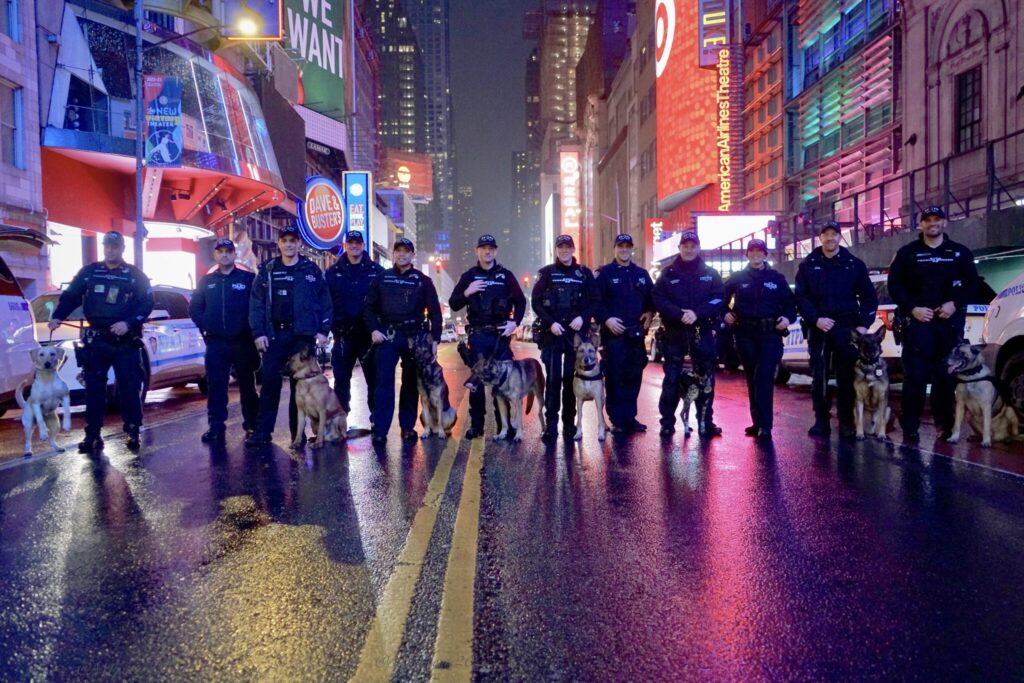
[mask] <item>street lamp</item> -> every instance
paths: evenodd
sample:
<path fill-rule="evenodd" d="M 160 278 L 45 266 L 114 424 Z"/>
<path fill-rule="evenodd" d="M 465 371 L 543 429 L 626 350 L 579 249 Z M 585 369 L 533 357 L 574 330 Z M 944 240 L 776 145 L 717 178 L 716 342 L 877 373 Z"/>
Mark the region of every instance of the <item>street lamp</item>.
<path fill-rule="evenodd" d="M 144 46 L 142 32 L 144 17 L 143 0 L 135 0 L 134 7 L 135 39 L 136 62 L 135 69 L 135 88 L 136 92 L 135 113 L 136 132 L 135 147 L 135 204 L 134 264 L 139 270 L 143 268 L 144 243 L 147 233 L 142 214 L 144 153 L 145 139 L 145 112 L 143 74 L 143 51 L 207 30 L 215 30 L 229 27 L 224 25 L 206 26 L 148 45 Z M 259 16 L 250 10 L 242 14 L 234 27 L 244 36 L 254 36 L 259 32 L 260 26 Z"/>

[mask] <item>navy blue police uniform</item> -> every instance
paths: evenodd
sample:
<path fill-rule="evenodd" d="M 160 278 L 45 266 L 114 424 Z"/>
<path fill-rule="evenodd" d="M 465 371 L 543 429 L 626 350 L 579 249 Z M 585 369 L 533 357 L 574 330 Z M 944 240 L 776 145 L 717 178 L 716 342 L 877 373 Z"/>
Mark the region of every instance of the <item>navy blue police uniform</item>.
<path fill-rule="evenodd" d="M 777 318 L 783 317 L 792 322 L 796 317 L 795 300 L 784 275 L 765 264 L 761 269 L 755 269 L 749 266 L 731 275 L 725 284 L 726 301 L 732 301 L 731 311 L 736 317 L 736 344 L 747 381 L 752 426 L 747 432 L 769 437 L 773 426 L 773 406 L 774 382 L 783 351 L 782 337 L 788 332 L 776 330 Z"/>
<path fill-rule="evenodd" d="M 518 327 L 525 314 L 525 296 L 514 274 L 496 262 L 490 269 L 485 270 L 478 265 L 465 272 L 456 285 L 448 302 L 453 312 L 467 308 L 468 342 L 472 363 L 481 358 L 490 358 L 496 360 L 511 360 L 513 356 L 508 339 L 497 328 L 512 319 Z M 470 411 L 471 433 L 467 435 L 471 438 L 483 433 L 486 409 L 486 399 L 484 387 L 478 386 L 470 392 Z M 484 289 L 467 297 L 464 290 L 474 281 L 483 283 Z M 497 409 L 494 409 L 495 420 L 500 421 Z M 497 399 L 491 395 L 495 406 Z"/>
<path fill-rule="evenodd" d="M 190 316 L 203 335 L 206 345 L 205 362 L 208 391 L 208 434 L 203 436 L 208 440 L 223 438 L 226 424 L 230 373 L 233 367 L 239 390 L 244 432 L 248 434 L 256 430 L 259 407 L 255 378 L 260 363 L 249 321 L 249 308 L 255 274 L 234 267 L 227 275 L 218 270 L 203 276 L 193 294 L 190 305 Z"/>
<path fill-rule="evenodd" d="M 360 360 L 367 389 L 367 407 L 372 411 L 375 382 L 374 368 L 375 356 L 369 352 L 372 345 L 370 331 L 366 326 L 363 316 L 367 293 L 372 283 L 384 272 L 384 268 L 372 260 L 368 253 L 364 252 L 359 262 L 352 264 L 344 253 L 339 260 L 328 269 L 325 276 L 333 304 L 333 316 L 332 331 L 334 338 L 332 354 L 332 365 L 335 382 L 334 390 L 345 411 L 350 413 L 351 379 L 356 361 Z"/>
<path fill-rule="evenodd" d="M 143 420 L 141 393 L 144 378 L 143 353 L 141 342 L 143 324 L 152 311 L 154 305 L 149 278 L 140 270 L 126 262 L 109 269 L 104 261 L 83 266 L 64 290 L 52 315 L 53 320 L 63 320 L 81 305 L 88 327 L 84 328 L 76 356 L 84 374 L 86 405 L 85 439 L 80 446 L 83 450 L 91 450 L 101 445 L 100 436 L 106 405 L 108 371 L 113 368 L 120 401 L 120 410 L 130 445 L 137 446 L 139 430 Z M 129 329 L 126 334 L 119 336 L 110 331 L 110 327 L 119 322 L 127 323 Z"/>
<path fill-rule="evenodd" d="M 928 383 L 932 383 L 931 406 L 936 426 L 942 431 L 952 431 L 955 382 L 944 367 L 947 357 L 964 334 L 967 308 L 979 280 L 972 251 L 944 235 L 942 243 L 933 248 L 928 246 L 921 237 L 898 250 L 890 266 L 888 277 L 888 290 L 903 319 L 902 358 L 904 374 L 901 423 L 904 433 L 916 436 L 919 429 Z M 956 311 L 949 319 L 942 319 L 936 314 L 930 322 L 920 322 L 911 315 L 915 307 L 937 308 L 950 301 L 955 304 Z"/>
<path fill-rule="evenodd" d="M 637 420 L 637 403 L 641 387 L 644 367 L 647 363 L 644 328 L 641 316 L 654 310 L 652 295 L 654 284 L 647 270 L 632 262 L 624 266 L 614 260 L 594 272 L 595 297 L 594 316 L 601 325 L 602 367 L 606 380 L 606 409 L 613 428 L 618 431 L 630 431 L 643 428 Z M 619 318 L 625 329 L 621 334 L 614 334 L 605 324 L 609 318 Z"/>
<path fill-rule="evenodd" d="M 370 284 L 364 310 L 364 320 L 370 332 L 377 331 L 387 336 L 388 340 L 375 346 L 376 380 L 373 409 L 373 438 L 379 441 L 386 438 L 394 415 L 395 370 L 400 359 L 403 371 L 399 400 L 399 424 L 404 436 L 415 434 L 414 430 L 418 401 L 418 388 L 415 373 L 415 361 L 411 344 L 427 341 L 439 342 L 441 337 L 442 315 L 436 289 L 428 276 L 413 267 L 401 272 L 396 266 L 386 270 Z M 422 338 L 429 334 L 428 341 Z"/>
<path fill-rule="evenodd" d="M 567 266 L 557 261 L 540 269 L 531 297 L 532 307 L 542 328 L 540 341 L 541 359 L 546 375 L 545 398 L 545 412 L 548 437 L 556 434 L 560 406 L 564 434 L 575 434 L 575 396 L 573 386 L 575 356 L 573 344 L 575 333 L 568 325 L 575 317 L 582 317 L 583 323 L 580 332 L 587 333 L 593 314 L 594 285 L 592 272 L 574 259 Z M 558 322 L 565 330 L 561 336 L 554 335 L 550 329 L 552 324 Z"/>
<path fill-rule="evenodd" d="M 653 300 L 664 327 L 664 375 L 659 406 L 662 429 L 670 432 L 674 430 L 677 409 L 680 401 L 680 381 L 685 357 L 689 355 L 695 371 L 708 376 L 713 388 L 716 368 L 716 348 L 715 331 L 725 307 L 724 285 L 720 274 L 697 256 L 693 261 L 684 261 L 679 256 L 661 273 L 654 289 Z M 713 418 L 713 405 L 709 404 L 705 423 L 699 426 L 699 433 L 706 434 L 715 429 Z M 698 319 L 690 324 L 683 324 L 683 310 L 692 310 Z"/>
<path fill-rule="evenodd" d="M 812 373 L 812 399 L 815 416 L 814 434 L 828 435 L 832 400 L 829 390 L 830 369 L 836 376 L 838 422 L 842 433 L 848 437 L 853 431 L 854 387 L 854 367 L 858 356 L 851 332 L 859 327 L 869 328 L 874 322 L 878 303 L 877 294 L 864 263 L 842 246 L 833 257 L 827 257 L 819 246 L 799 265 L 795 281 L 795 294 L 797 305 L 808 339 L 808 348 Z M 816 326 L 820 318 L 834 319 L 834 326 L 826 333 Z"/>
<path fill-rule="evenodd" d="M 255 436 L 259 442 L 269 442 L 276 423 L 284 372 L 289 357 L 304 349 L 313 349 L 315 334 L 328 335 L 333 317 L 332 302 L 322 271 L 312 260 L 300 255 L 294 265 L 286 266 L 280 257 L 275 257 L 261 266 L 254 282 L 249 312 L 250 324 L 254 338 L 268 337 L 269 345 L 262 359 L 262 381 L 258 418 Z"/>

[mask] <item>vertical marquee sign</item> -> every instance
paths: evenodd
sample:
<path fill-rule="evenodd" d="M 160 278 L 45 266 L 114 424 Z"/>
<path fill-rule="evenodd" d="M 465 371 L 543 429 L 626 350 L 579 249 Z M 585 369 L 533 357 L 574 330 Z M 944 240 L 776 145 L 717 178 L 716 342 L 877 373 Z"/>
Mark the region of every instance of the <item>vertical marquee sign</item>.
<path fill-rule="evenodd" d="M 575 244 L 579 245 L 581 217 L 581 186 L 580 155 L 578 150 L 562 149 L 560 153 L 560 188 L 561 234 L 571 235 Z"/>
<path fill-rule="evenodd" d="M 373 190 L 371 173 L 362 171 L 356 171 L 343 173 L 343 183 L 345 188 L 346 200 L 348 229 L 361 232 L 368 250 L 371 246 L 371 218 Z"/>
<path fill-rule="evenodd" d="M 719 63 L 719 50 L 729 45 L 729 0 L 698 0 L 699 54 L 699 67 L 704 68 L 717 68 Z"/>

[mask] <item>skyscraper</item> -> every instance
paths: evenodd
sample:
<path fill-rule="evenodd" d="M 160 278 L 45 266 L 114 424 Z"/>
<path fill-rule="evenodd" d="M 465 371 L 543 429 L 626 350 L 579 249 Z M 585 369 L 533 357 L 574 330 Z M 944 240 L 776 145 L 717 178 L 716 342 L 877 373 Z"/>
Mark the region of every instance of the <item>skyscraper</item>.
<path fill-rule="evenodd" d="M 540 221 L 540 173 L 539 150 L 531 150 L 512 152 L 511 234 L 514 242 L 509 251 L 506 266 L 514 269 L 518 275 L 535 273 L 538 268 L 544 264 L 541 226 Z"/>
<path fill-rule="evenodd" d="M 456 193 L 454 217 L 459 237 L 452 246 L 450 261 L 452 265 L 450 271 L 457 275 L 471 267 L 475 262 L 475 245 L 480 230 L 476 220 L 475 207 L 473 201 L 473 188 L 469 186 L 459 186 Z"/>
<path fill-rule="evenodd" d="M 457 232 L 455 207 L 456 179 L 452 124 L 449 19 L 449 0 L 403 0 L 405 10 L 420 47 L 424 71 L 423 82 L 423 115 L 424 151 L 433 157 L 434 203 L 433 240 L 421 228 L 420 239 L 425 247 L 442 256 L 450 253 L 452 243 L 465 237 Z"/>

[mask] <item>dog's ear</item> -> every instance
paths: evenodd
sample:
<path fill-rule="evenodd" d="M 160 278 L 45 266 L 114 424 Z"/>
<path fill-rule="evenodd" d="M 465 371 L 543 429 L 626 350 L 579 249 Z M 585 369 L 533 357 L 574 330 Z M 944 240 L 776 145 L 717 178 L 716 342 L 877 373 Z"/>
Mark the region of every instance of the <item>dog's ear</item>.
<path fill-rule="evenodd" d="M 879 343 L 882 343 L 888 333 L 888 329 L 883 325 L 875 334 L 877 338 Z"/>
<path fill-rule="evenodd" d="M 58 346 L 59 347 L 55 347 L 57 364 L 58 368 L 62 366 L 66 359 L 66 350 Z"/>
<path fill-rule="evenodd" d="M 855 329 L 849 329 L 849 339 L 850 343 L 856 346 L 861 338 L 861 334 Z"/>
<path fill-rule="evenodd" d="M 31 361 L 34 367 L 38 364 L 39 354 L 43 347 L 38 347 L 29 350 L 30 361 Z"/>
<path fill-rule="evenodd" d="M 577 348 L 584 343 L 582 338 L 578 332 L 575 332 L 573 340 L 573 348 Z"/>
<path fill-rule="evenodd" d="M 985 350 L 988 344 L 975 344 L 971 345 L 971 349 L 978 355 L 982 354 Z"/>

